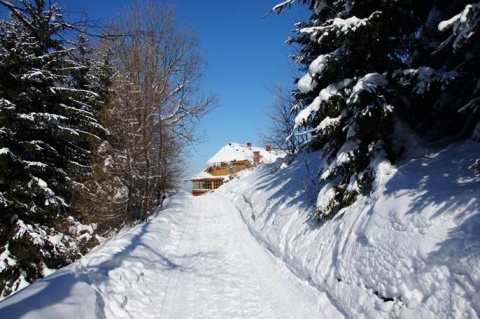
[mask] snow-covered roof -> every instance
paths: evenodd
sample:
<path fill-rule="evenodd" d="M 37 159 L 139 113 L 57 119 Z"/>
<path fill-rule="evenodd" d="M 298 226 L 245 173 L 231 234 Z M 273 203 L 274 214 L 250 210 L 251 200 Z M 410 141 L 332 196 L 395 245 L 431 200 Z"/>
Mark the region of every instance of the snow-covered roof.
<path fill-rule="evenodd" d="M 194 175 L 191 179 L 192 180 L 210 179 L 222 179 L 225 177 L 223 176 L 215 176 L 209 173 L 204 170 Z"/>
<path fill-rule="evenodd" d="M 261 162 L 266 163 L 270 163 L 275 161 L 279 157 L 284 156 L 275 151 L 268 151 L 264 148 L 257 147 L 244 145 L 232 142 L 224 146 L 212 157 L 206 162 L 208 167 L 218 164 L 223 163 L 227 163 L 235 161 L 239 161 L 248 160 L 252 164 L 254 164 L 254 151 L 259 151 L 261 156 Z"/>
<path fill-rule="evenodd" d="M 273 163 L 279 158 L 285 156 L 285 152 L 277 150 L 268 151 L 264 148 L 250 146 L 232 142 L 224 146 L 213 156 L 206 162 L 207 168 L 223 163 L 231 163 L 229 162 L 248 160 L 253 166 L 254 162 L 254 152 L 258 151 L 261 157 L 260 160 L 261 163 Z M 193 176 L 190 180 L 225 178 L 225 176 L 216 176 L 212 175 L 205 170 L 203 170 Z"/>

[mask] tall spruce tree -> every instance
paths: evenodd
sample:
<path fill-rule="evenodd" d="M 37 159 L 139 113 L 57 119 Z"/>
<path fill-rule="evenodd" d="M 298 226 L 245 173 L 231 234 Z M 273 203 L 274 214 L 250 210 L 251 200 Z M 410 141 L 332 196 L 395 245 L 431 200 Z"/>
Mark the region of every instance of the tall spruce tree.
<path fill-rule="evenodd" d="M 72 182 L 89 170 L 91 159 L 88 140 L 94 136 L 101 128 L 97 121 L 90 103 L 95 94 L 79 81 L 84 67 L 74 54 L 75 48 L 69 47 L 63 35 L 69 25 L 65 23 L 59 7 L 43 0 L 20 0 L 17 7 L 10 2 L 1 0 L 0 5 L 10 12 L 10 21 L 0 21 L 0 109 L 0 249 L 10 252 L 5 267 L 0 273 L 2 290 L 14 289 L 20 277 L 30 282 L 43 276 L 42 267 L 56 268 L 69 260 L 77 253 L 68 250 L 68 245 L 58 246 L 48 240 L 48 234 L 73 212 L 70 208 Z"/>
<path fill-rule="evenodd" d="M 398 94 L 393 77 L 395 71 L 408 68 L 408 62 L 415 50 L 419 31 L 428 14 L 429 1 L 400 0 L 392 1 L 376 0 L 362 1 L 340 0 L 291 0 L 277 6 L 273 9 L 278 12 L 295 2 L 307 4 L 312 12 L 311 20 L 298 24 L 297 36 L 288 39 L 290 43 L 298 44 L 301 48 L 296 60 L 306 73 L 297 83 L 298 89 L 294 92 L 296 100 L 295 109 L 298 113 L 295 122 L 295 129 L 307 126 L 312 137 L 310 146 L 322 151 L 323 163 L 320 173 L 320 179 L 323 186 L 318 197 L 316 218 L 320 220 L 331 217 L 340 209 L 351 204 L 359 194 L 369 193 L 375 175 L 375 166 L 384 159 L 394 163 L 400 152 L 395 146 L 394 126 L 396 110 L 405 103 Z"/>

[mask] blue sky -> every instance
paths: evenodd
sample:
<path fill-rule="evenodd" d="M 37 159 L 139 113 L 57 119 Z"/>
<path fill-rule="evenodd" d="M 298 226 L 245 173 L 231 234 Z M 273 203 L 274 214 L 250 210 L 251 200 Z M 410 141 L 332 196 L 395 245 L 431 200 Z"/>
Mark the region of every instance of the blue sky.
<path fill-rule="evenodd" d="M 267 110 L 273 103 L 272 87 L 292 85 L 295 73 L 288 55 L 292 53 L 292 48 L 284 43 L 290 35 L 296 21 L 305 20 L 307 13 L 292 9 L 284 11 L 281 15 L 273 14 L 263 17 L 273 7 L 282 0 L 175 0 L 169 2 L 176 6 L 178 23 L 192 26 L 200 38 L 200 48 L 203 52 L 208 65 L 203 81 L 202 90 L 207 93 L 218 94 L 220 105 L 203 119 L 200 129 L 206 133 L 206 142 L 197 146 L 192 150 L 186 175 L 187 178 L 203 169 L 206 161 L 224 145 L 230 142 L 245 143 L 249 141 L 260 147 L 259 131 L 268 124 Z M 67 11 L 85 9 L 89 18 L 94 19 L 112 17 L 119 13 L 130 0 L 87 0 L 79 1 L 61 0 Z"/>

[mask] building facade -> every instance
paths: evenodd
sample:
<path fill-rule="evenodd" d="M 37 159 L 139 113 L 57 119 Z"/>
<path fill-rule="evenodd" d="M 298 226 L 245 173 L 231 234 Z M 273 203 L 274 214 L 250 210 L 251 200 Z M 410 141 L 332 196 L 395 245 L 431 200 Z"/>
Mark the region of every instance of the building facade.
<path fill-rule="evenodd" d="M 218 188 L 233 178 L 235 174 L 242 171 L 253 167 L 262 163 L 267 163 L 275 161 L 278 157 L 282 157 L 282 152 L 273 152 L 269 146 L 263 148 L 253 147 L 251 143 L 244 145 L 236 143 L 229 143 L 223 147 L 211 158 L 207 162 L 206 168 L 201 172 L 197 174 L 189 180 L 193 182 L 192 193 L 195 196 L 202 195 Z"/>

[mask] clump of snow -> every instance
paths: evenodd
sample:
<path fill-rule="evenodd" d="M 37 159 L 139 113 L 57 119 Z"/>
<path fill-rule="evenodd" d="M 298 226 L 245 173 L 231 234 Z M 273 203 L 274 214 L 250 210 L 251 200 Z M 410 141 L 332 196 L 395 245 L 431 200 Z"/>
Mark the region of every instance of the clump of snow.
<path fill-rule="evenodd" d="M 26 165 L 25 166 L 29 167 L 46 168 L 48 167 L 48 165 L 44 163 L 40 162 L 26 161 L 24 161 L 22 162 Z"/>
<path fill-rule="evenodd" d="M 325 34 L 331 31 L 338 32 L 347 33 L 356 31 L 357 29 L 366 25 L 372 17 L 376 16 L 380 13 L 376 11 L 371 14 L 368 18 L 361 19 L 354 16 L 346 19 L 336 18 L 329 20 L 322 26 L 308 27 L 300 29 L 299 33 L 310 34 L 314 37 L 318 35 L 327 35 Z M 323 6 L 322 10 L 325 8 Z"/>
<path fill-rule="evenodd" d="M 306 93 L 310 92 L 314 90 L 317 84 L 315 80 L 313 78 L 310 73 L 306 73 L 302 78 L 301 77 L 297 83 L 297 86 L 301 93 Z"/>
<path fill-rule="evenodd" d="M 315 129 L 318 132 L 323 131 L 328 128 L 332 126 L 335 126 L 340 123 L 342 116 L 341 114 L 340 116 L 339 116 L 335 118 L 325 117 Z"/>
<path fill-rule="evenodd" d="M 461 13 L 458 14 L 447 20 L 440 22 L 438 26 L 438 30 L 442 32 L 447 30 L 450 28 L 454 27 L 458 28 L 458 22 L 459 23 L 464 23 L 468 21 L 468 17 L 471 13 L 471 12 L 474 8 L 480 6 L 477 4 L 468 4 Z M 455 26 L 456 22 L 457 24 L 456 26 Z"/>
<path fill-rule="evenodd" d="M 330 56 L 331 55 L 321 55 L 318 57 L 310 64 L 309 69 L 309 70 L 312 74 L 321 73 L 323 72 Z"/>
<path fill-rule="evenodd" d="M 447 20 L 440 22 L 438 26 L 438 30 L 442 32 L 445 31 L 450 28 L 454 25 L 454 23 L 458 21 L 462 15 L 461 13 L 460 13 Z"/>
<path fill-rule="evenodd" d="M 334 26 L 340 29 L 342 32 L 347 33 L 351 31 L 354 31 L 358 28 L 367 24 L 367 19 L 360 19 L 354 16 L 351 17 L 346 19 L 338 18 L 334 18 L 331 23 Z"/>
<path fill-rule="evenodd" d="M 9 249 L 8 244 L 0 248 L 1 253 L 0 254 L 0 272 L 1 272 L 6 269 L 8 265 L 12 266 L 16 264 L 16 261 L 10 257 L 10 253 Z"/>
<path fill-rule="evenodd" d="M 17 230 L 12 239 L 27 237 L 37 246 L 40 247 L 49 246 L 54 247 L 55 251 L 59 253 L 64 253 L 78 250 L 69 236 L 44 227 L 40 227 L 32 224 L 26 224 L 22 219 L 16 219 L 15 224 Z M 96 228 L 96 224 L 85 225 L 70 217 L 69 220 L 71 223 L 69 230 L 70 235 L 74 235 L 79 241 L 83 240 L 87 241 L 91 238 Z"/>
<path fill-rule="evenodd" d="M 309 72 L 305 74 L 302 78 L 300 78 L 297 84 L 299 91 L 303 93 L 307 93 L 312 91 L 316 88 L 317 84 L 316 80 L 315 80 L 313 75 L 320 74 L 324 71 L 329 60 L 335 53 L 329 54 L 321 55 L 314 60 L 309 67 Z"/>
<path fill-rule="evenodd" d="M 31 188 L 36 184 L 39 187 L 44 190 L 46 201 L 45 199 L 45 204 L 47 207 L 50 203 L 56 206 L 58 205 L 57 198 L 54 192 L 49 188 L 47 183 L 42 179 L 41 178 L 33 177 L 28 184 L 28 187 Z"/>
<path fill-rule="evenodd" d="M 359 147 L 360 141 L 355 139 L 351 139 L 346 141 L 339 150 L 337 156 L 330 162 L 324 162 L 322 166 L 321 170 L 320 179 L 325 180 L 332 174 L 332 170 L 333 170 L 342 165 L 350 162 L 353 154 Z"/>
<path fill-rule="evenodd" d="M 386 86 L 388 83 L 387 79 L 383 75 L 376 73 L 370 73 L 359 79 L 353 88 L 353 90 L 347 102 L 350 103 L 355 103 L 358 99 L 361 92 L 366 91 L 371 93 L 375 93 L 378 87 Z"/>
<path fill-rule="evenodd" d="M 22 220 L 18 219 L 16 222 L 17 230 L 16 234 L 13 236 L 13 240 L 14 239 L 20 238 L 26 235 L 28 235 L 32 240 L 35 245 L 41 246 L 45 245 L 46 231 L 40 228 L 35 227 L 35 230 L 33 226 L 29 224 L 25 224 Z"/>
<path fill-rule="evenodd" d="M 474 35 L 477 24 L 480 23 L 480 6 L 479 2 L 474 4 L 469 4 L 465 6 L 464 10 L 460 13 L 447 20 L 440 22 L 438 26 L 439 31 L 445 31 L 451 29 L 453 34 L 445 41 L 439 46 L 442 48 L 453 39 L 451 44 L 454 51 L 462 47 L 465 42 Z"/>
<path fill-rule="evenodd" d="M 309 117 L 320 109 L 322 102 L 326 102 L 332 97 L 336 95 L 351 83 L 351 80 L 346 79 L 335 84 L 332 84 L 321 90 L 319 94 L 312 103 L 299 112 L 295 119 L 295 124 L 294 129 L 297 129 L 307 121 Z"/>
<path fill-rule="evenodd" d="M 85 242 L 88 241 L 93 237 L 98 225 L 96 223 L 88 224 L 83 224 L 71 216 L 69 216 L 68 219 L 71 224 L 69 228 L 69 230 L 70 234 L 74 234 L 77 239 L 77 241 L 81 241 Z"/>
<path fill-rule="evenodd" d="M 317 197 L 316 204 L 316 209 L 321 211 L 325 211 L 330 204 L 334 199 L 336 194 L 335 187 L 335 185 L 331 183 L 327 183 L 319 192 Z"/>

